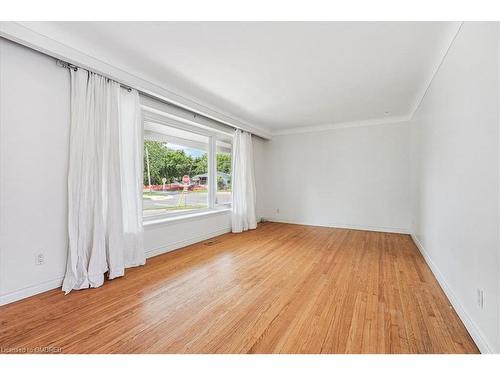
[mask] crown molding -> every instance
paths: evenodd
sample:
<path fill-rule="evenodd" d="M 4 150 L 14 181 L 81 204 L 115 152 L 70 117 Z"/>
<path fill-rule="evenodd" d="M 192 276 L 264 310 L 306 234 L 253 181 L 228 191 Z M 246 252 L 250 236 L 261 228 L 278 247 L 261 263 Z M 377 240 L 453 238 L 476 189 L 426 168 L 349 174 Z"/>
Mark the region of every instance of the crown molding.
<path fill-rule="evenodd" d="M 462 26 L 465 23 L 462 21 L 460 22 L 456 22 L 456 28 L 450 32 L 449 37 L 447 41 L 443 43 L 443 47 L 440 54 L 437 59 L 428 78 L 421 86 L 415 98 L 414 102 L 408 115 L 409 119 L 411 120 L 423 101 L 436 75 L 440 69 L 461 30 Z"/>
<path fill-rule="evenodd" d="M 408 116 L 393 116 L 383 118 L 366 120 L 345 122 L 303 127 L 289 128 L 281 130 L 273 131 L 271 134 L 274 136 L 320 132 L 331 130 L 339 129 L 360 127 L 382 125 L 408 122 L 411 118 Z"/>
<path fill-rule="evenodd" d="M 432 67 L 427 80 L 423 82 L 418 91 L 407 115 L 355 121 L 315 125 L 274 130 L 268 126 L 250 124 L 245 121 L 198 100 L 180 94 L 123 70 L 48 37 L 18 22 L 0 22 L 0 36 L 48 55 L 83 67 L 92 70 L 144 92 L 161 100 L 200 114 L 217 121 L 252 133 L 267 140 L 274 136 L 319 132 L 336 129 L 392 124 L 411 121 L 424 99 L 433 81 L 459 33 L 464 22 L 456 22 L 456 27 L 451 30 L 449 36 L 443 44 L 442 52 L 438 54 L 436 62 Z"/>
<path fill-rule="evenodd" d="M 443 47 L 434 64 L 428 79 L 423 83 L 418 91 L 413 104 L 410 109 L 407 115 L 365 120 L 337 123 L 303 127 L 287 128 L 280 130 L 270 131 L 273 136 L 319 132 L 336 129 L 381 125 L 399 123 L 403 123 L 411 121 L 423 101 L 435 77 L 440 69 L 462 28 L 464 21 L 458 22 L 457 20 L 455 29 L 450 31 L 449 38 L 443 43 Z"/>
<path fill-rule="evenodd" d="M 270 132 L 260 126 L 247 123 L 247 122 L 199 100 L 178 93 L 166 87 L 158 85 L 150 80 L 130 73 L 70 46 L 66 45 L 24 25 L 18 22 L 0 22 L 0 37 L 7 39 L 57 59 L 60 59 L 105 76 L 164 101 L 199 114 L 227 125 L 244 130 L 263 138 L 267 139 L 271 138 Z"/>

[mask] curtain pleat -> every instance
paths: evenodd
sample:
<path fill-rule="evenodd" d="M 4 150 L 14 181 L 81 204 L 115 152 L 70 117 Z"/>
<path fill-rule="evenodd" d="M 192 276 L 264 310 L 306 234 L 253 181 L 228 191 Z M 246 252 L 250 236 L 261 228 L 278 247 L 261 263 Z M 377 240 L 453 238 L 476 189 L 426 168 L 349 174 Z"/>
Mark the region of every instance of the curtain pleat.
<path fill-rule="evenodd" d="M 232 183 L 232 232 L 237 233 L 251 229 L 255 229 L 257 226 L 255 208 L 256 194 L 254 172 L 254 166 L 252 136 L 248 133 L 236 129 L 233 141 L 232 174 L 233 172 Z"/>
<path fill-rule="evenodd" d="M 80 69 L 76 71 L 71 70 L 71 109 L 70 154 L 68 177 L 68 224 L 69 244 L 66 275 L 63 284 L 63 289 L 66 293 L 72 290 L 99 286 L 103 284 L 105 272 L 109 272 L 110 279 L 124 275 L 125 267 L 141 265 L 145 263 L 143 244 L 142 211 L 142 131 L 138 93 L 134 90 L 127 92 L 121 88 L 119 84 L 96 74 Z"/>

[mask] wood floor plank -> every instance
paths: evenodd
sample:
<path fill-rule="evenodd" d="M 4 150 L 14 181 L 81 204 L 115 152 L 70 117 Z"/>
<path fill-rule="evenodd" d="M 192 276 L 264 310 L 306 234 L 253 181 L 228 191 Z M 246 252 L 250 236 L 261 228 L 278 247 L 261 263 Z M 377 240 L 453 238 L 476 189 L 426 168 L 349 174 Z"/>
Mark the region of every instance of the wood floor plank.
<path fill-rule="evenodd" d="M 4 351 L 18 348 L 59 347 L 63 353 L 479 353 L 477 348 L 409 236 L 405 235 L 331 228 L 305 226 L 266 222 L 256 230 L 240 234 L 228 234 L 150 259 L 145 266 L 128 270 L 124 277 L 107 282 L 99 289 L 75 291 L 66 296 L 59 290 L 53 290 L 0 308 L 0 346 Z"/>

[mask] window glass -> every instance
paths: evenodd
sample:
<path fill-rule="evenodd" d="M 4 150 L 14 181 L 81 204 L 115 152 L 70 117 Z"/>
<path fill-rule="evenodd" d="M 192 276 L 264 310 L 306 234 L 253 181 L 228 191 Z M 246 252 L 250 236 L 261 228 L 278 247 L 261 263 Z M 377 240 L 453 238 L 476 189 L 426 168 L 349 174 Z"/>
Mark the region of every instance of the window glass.
<path fill-rule="evenodd" d="M 232 199 L 231 182 L 232 153 L 231 144 L 228 142 L 218 140 L 216 143 L 216 164 L 217 168 L 216 205 L 226 205 L 231 204 Z"/>
<path fill-rule="evenodd" d="M 143 208 L 144 218 L 162 214 L 189 212 L 208 208 L 208 163 L 209 137 L 163 125 L 153 124 L 145 124 L 144 137 L 144 171 Z"/>

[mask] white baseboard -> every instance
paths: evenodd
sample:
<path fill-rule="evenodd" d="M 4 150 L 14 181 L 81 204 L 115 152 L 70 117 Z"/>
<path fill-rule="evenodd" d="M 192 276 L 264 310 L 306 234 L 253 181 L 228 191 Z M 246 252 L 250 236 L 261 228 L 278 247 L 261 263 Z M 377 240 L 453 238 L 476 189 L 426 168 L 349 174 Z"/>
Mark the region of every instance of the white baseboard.
<path fill-rule="evenodd" d="M 405 234 L 411 234 L 409 228 L 397 227 L 368 226 L 363 226 L 347 224 L 337 223 L 316 223 L 304 221 L 300 221 L 290 220 L 273 217 L 265 217 L 261 220 L 266 221 L 291 224 L 311 226 L 316 226 L 346 229 L 361 230 L 370 231 L 383 232 Z"/>
<path fill-rule="evenodd" d="M 62 286 L 63 276 L 55 279 L 44 282 L 39 284 L 14 291 L 0 297 L 0 306 L 8 304 L 25 298 L 33 296 L 37 294 L 45 292 Z"/>
<path fill-rule="evenodd" d="M 4 305 L 51 290 L 62 287 L 63 277 L 59 277 L 33 286 L 28 287 L 0 296 L 0 306 Z M 205 240 L 227 233 L 228 233 L 232 230 L 228 227 L 224 227 L 216 231 L 197 236 L 184 240 L 166 244 L 157 248 L 145 250 L 146 258 L 150 258 L 165 253 Z"/>
<path fill-rule="evenodd" d="M 229 233 L 232 229 L 229 227 L 225 227 L 215 231 L 183 240 L 170 243 L 151 249 L 147 249 L 145 252 L 146 254 L 146 258 L 149 258 L 166 253 L 180 248 L 194 244 L 223 234 Z"/>
<path fill-rule="evenodd" d="M 445 279 L 437 266 L 432 260 L 415 234 L 411 234 L 411 237 L 443 290 L 459 317 L 462 321 L 481 353 L 486 354 L 495 353 L 494 349 L 492 348 L 484 337 L 480 330 L 468 314 Z"/>

